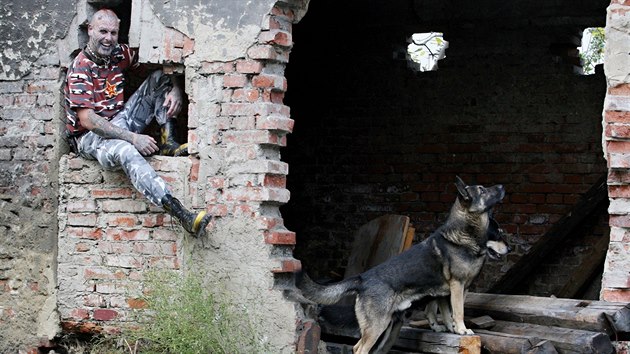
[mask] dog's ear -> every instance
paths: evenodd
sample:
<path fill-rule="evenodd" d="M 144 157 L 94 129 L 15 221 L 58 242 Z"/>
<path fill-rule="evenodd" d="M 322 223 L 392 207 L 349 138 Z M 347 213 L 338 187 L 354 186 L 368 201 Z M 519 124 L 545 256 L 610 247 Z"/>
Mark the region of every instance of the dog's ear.
<path fill-rule="evenodd" d="M 471 198 L 466 188 L 467 186 L 462 179 L 458 176 L 456 176 L 456 182 L 455 184 L 457 188 L 460 197 L 465 201 L 469 201 Z"/>

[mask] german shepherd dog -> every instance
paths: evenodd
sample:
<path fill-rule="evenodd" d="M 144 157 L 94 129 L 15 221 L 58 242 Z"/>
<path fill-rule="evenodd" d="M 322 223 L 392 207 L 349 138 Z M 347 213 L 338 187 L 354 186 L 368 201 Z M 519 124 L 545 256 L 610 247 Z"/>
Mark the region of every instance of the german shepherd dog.
<path fill-rule="evenodd" d="M 465 290 L 477 276 L 486 259 L 491 208 L 503 199 L 505 192 L 502 185 L 487 187 L 479 185 L 467 185 L 457 176 L 456 185 L 458 194 L 445 223 L 441 226 L 424 241 L 372 268 L 360 274 L 330 285 L 317 284 L 304 273 L 297 277 L 296 285 L 306 299 L 321 304 L 335 304 L 345 296 L 356 295 L 355 312 L 362 336 L 352 350 L 356 354 L 378 353 L 386 345 L 397 338 L 391 338 L 392 331 L 397 332 L 393 325 L 400 322 L 405 311 L 411 307 L 413 302 L 429 297 L 435 298 L 449 296 L 453 315 L 454 332 L 461 335 L 474 333 L 465 327 L 463 310 Z M 381 343 L 380 348 L 371 351 L 377 341 Z"/>
<path fill-rule="evenodd" d="M 454 332 L 453 320 L 450 305 L 447 297 L 442 297 L 430 301 L 426 306 L 425 313 L 427 319 L 432 330 L 436 332 L 446 332 L 444 331 Z M 490 221 L 488 230 L 487 253 L 487 258 L 494 260 L 499 260 L 503 256 L 511 252 L 511 248 L 505 239 L 503 230 L 499 226 L 495 219 L 491 218 Z M 439 325 L 437 321 L 437 315 L 438 305 L 439 307 L 444 325 Z"/>

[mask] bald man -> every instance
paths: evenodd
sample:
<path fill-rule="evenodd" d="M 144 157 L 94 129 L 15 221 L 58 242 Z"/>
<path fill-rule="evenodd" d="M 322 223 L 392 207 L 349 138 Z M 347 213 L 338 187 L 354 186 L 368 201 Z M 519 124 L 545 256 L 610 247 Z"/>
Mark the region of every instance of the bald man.
<path fill-rule="evenodd" d="M 119 26 L 120 20 L 112 10 L 102 8 L 93 15 L 88 26 L 88 43 L 73 61 L 68 70 L 64 87 L 66 118 L 66 133 L 72 149 L 81 157 L 96 160 L 106 169 L 122 168 L 136 189 L 157 206 L 162 206 L 167 212 L 180 221 L 185 230 L 199 237 L 211 219 L 204 210 L 196 213 L 188 210 L 171 194 L 168 187 L 144 158 L 161 150 L 163 154 L 174 156 L 187 154 L 187 147 L 176 143 L 173 137 L 173 119 L 182 109 L 182 90 L 174 77 L 167 76 L 160 70 L 153 72 L 128 100 L 124 102 L 125 72 L 138 68 L 137 55 L 127 44 L 118 44 Z M 142 133 L 154 118 L 161 127 L 160 145 L 153 137 Z"/>

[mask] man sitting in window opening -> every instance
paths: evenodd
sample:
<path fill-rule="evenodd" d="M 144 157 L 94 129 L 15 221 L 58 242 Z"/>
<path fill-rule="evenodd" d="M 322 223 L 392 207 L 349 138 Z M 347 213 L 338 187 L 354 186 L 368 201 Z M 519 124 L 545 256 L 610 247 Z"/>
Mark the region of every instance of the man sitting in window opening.
<path fill-rule="evenodd" d="M 165 182 L 146 161 L 144 157 L 159 152 L 173 156 L 187 154 L 187 147 L 176 143 L 173 136 L 174 117 L 180 112 L 182 105 L 182 91 L 175 77 L 169 77 L 160 70 L 153 72 L 130 98 L 124 103 L 124 72 L 128 69 L 135 69 L 139 66 L 136 53 L 127 45 L 118 43 L 119 26 L 120 20 L 112 10 L 102 9 L 94 14 L 88 25 L 88 44 L 78 55 L 69 67 L 64 86 L 64 103 L 66 111 L 66 131 L 70 145 L 76 154 L 88 159 L 95 159 L 106 169 L 122 168 L 136 189 L 157 206 L 161 206 L 171 215 L 180 221 L 185 230 L 196 236 L 200 236 L 211 219 L 204 211 L 195 213 L 188 210 L 171 194 Z M 153 137 L 141 133 L 154 118 L 161 127 L 160 147 Z"/>

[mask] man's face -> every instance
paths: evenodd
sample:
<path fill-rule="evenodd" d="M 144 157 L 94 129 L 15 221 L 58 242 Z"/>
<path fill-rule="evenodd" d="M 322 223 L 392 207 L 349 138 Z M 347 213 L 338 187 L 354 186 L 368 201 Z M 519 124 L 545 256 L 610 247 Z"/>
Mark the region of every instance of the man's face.
<path fill-rule="evenodd" d="M 109 56 L 118 42 L 119 26 L 119 21 L 116 19 L 110 19 L 106 18 L 95 21 L 88 26 L 88 31 L 90 46 L 98 54 L 102 56 Z"/>

